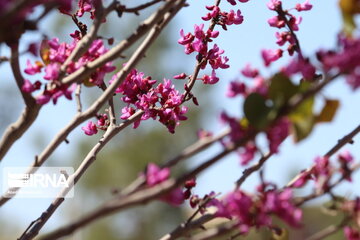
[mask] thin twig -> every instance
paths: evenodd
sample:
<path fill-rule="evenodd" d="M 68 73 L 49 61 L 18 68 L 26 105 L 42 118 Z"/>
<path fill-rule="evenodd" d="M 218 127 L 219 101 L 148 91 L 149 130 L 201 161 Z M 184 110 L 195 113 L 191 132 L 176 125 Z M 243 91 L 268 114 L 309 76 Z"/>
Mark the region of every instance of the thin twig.
<path fill-rule="evenodd" d="M 245 180 L 253 173 L 259 170 L 263 165 L 266 161 L 268 159 L 272 156 L 272 153 L 270 152 L 265 155 L 262 156 L 257 163 L 252 166 L 248 168 L 243 171 L 243 174 L 236 182 L 235 190 L 238 190 Z"/>
<path fill-rule="evenodd" d="M 177 239 L 177 238 L 189 233 L 189 231 L 195 229 L 202 228 L 204 224 L 212 220 L 217 217 L 213 214 L 206 214 L 197 219 L 188 223 L 184 223 L 180 225 L 175 229 L 161 238 L 159 239 L 162 240 L 172 240 Z"/>
<path fill-rule="evenodd" d="M 81 95 L 81 89 L 82 85 L 80 84 L 78 84 L 76 90 L 75 95 L 77 106 L 77 110 L 78 114 L 81 114 L 82 110 Z"/>
<path fill-rule="evenodd" d="M 354 129 L 348 134 L 346 135 L 341 139 L 337 141 L 339 142 L 323 156 L 325 157 L 330 157 L 333 155 L 344 146 L 349 143 L 351 143 L 353 142 L 353 138 L 360 132 L 360 125 L 359 125 Z M 300 174 L 299 174 L 292 179 L 286 186 L 287 187 L 289 187 L 295 183 L 303 174 L 311 171 L 315 165 L 312 165 L 312 166 L 308 168 Z"/>

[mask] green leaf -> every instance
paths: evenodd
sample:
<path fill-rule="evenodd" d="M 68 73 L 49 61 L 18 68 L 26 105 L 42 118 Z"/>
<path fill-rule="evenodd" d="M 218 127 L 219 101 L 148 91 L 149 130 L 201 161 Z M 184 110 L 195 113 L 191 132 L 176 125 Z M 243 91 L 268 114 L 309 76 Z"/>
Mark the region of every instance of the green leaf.
<path fill-rule="evenodd" d="M 316 123 L 325 122 L 331 122 L 335 115 L 340 104 L 338 100 L 330 99 L 326 99 L 325 105 L 324 106 L 322 110 L 318 116 L 317 115 L 315 121 Z"/>
<path fill-rule="evenodd" d="M 315 118 L 313 112 L 314 99 L 313 97 L 306 100 L 297 108 L 292 112 L 289 116 L 290 121 L 293 123 L 294 137 L 296 142 L 298 142 L 306 138 L 311 132 L 315 123 Z"/>
<path fill-rule="evenodd" d="M 294 85 L 288 77 L 281 73 L 276 73 L 272 78 L 270 82 L 269 91 L 269 97 L 273 100 L 275 107 L 280 108 L 284 104 L 293 96 L 299 91 L 298 87 Z"/>
<path fill-rule="evenodd" d="M 268 106 L 266 103 L 266 99 L 261 95 L 257 93 L 252 93 L 245 99 L 244 106 L 244 112 L 245 116 L 248 120 L 251 125 L 259 129 L 265 128 L 270 122 L 274 116 L 272 107 Z"/>

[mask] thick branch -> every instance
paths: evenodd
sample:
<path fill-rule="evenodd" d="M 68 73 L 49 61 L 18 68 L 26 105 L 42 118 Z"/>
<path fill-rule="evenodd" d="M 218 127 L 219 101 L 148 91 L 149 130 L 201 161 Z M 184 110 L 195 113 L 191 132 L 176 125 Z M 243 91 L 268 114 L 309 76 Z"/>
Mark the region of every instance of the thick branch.
<path fill-rule="evenodd" d="M 0 141 L 0 162 L 11 147 L 28 129 L 36 119 L 41 108 L 41 105 L 36 104 L 36 100 L 28 93 L 23 92 L 21 89 L 24 83 L 24 79 L 21 73 L 19 62 L 18 44 L 14 44 L 11 48 L 10 66 L 11 66 L 17 86 L 22 96 L 25 103 L 25 107 L 21 115 L 17 121 L 8 126 L 3 135 Z"/>

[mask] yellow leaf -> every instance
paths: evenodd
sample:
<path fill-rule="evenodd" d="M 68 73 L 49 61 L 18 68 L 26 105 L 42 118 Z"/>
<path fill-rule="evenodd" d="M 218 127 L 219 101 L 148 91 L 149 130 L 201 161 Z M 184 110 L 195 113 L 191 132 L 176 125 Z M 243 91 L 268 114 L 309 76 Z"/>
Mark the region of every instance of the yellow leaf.
<path fill-rule="evenodd" d="M 356 24 L 354 20 L 354 15 L 358 13 L 360 13 L 360 0 L 339 0 L 339 7 L 341 11 L 343 19 L 343 30 L 345 34 L 351 36 L 353 31 L 357 28 Z"/>
<path fill-rule="evenodd" d="M 328 99 L 327 98 L 325 104 L 319 115 L 317 115 L 315 121 L 316 123 L 323 122 L 331 122 L 335 115 L 340 104 L 338 100 Z"/>
<path fill-rule="evenodd" d="M 42 40 L 40 47 L 40 55 L 45 65 L 48 65 L 50 62 L 50 57 L 49 59 L 50 51 L 50 47 L 48 43 L 48 41 L 49 40 L 46 39 Z"/>

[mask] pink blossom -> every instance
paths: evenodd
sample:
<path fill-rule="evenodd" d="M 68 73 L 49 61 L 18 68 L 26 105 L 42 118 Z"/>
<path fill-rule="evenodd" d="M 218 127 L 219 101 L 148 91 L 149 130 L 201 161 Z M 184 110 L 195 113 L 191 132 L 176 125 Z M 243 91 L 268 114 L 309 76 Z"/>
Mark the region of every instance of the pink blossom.
<path fill-rule="evenodd" d="M 345 164 L 353 162 L 353 157 L 351 153 L 348 151 L 346 150 L 342 152 L 337 156 L 339 157 L 339 161 L 345 163 Z"/>
<path fill-rule="evenodd" d="M 226 95 L 227 96 L 231 98 L 232 98 L 238 95 L 245 95 L 246 93 L 246 86 L 243 82 L 237 81 L 231 81 L 228 88 Z"/>
<path fill-rule="evenodd" d="M 213 135 L 213 133 L 202 129 L 199 129 L 197 132 L 197 136 L 199 140 L 206 138 L 214 136 Z"/>
<path fill-rule="evenodd" d="M 315 75 L 316 70 L 314 66 L 310 63 L 309 59 L 305 59 L 301 57 L 298 57 L 290 62 L 290 64 L 282 70 L 286 75 L 290 77 L 292 75 L 300 72 L 303 76 L 304 79 L 309 80 L 313 80 Z"/>
<path fill-rule="evenodd" d="M 289 134 L 290 122 L 287 118 L 283 117 L 283 118 L 279 120 L 272 126 L 267 130 L 266 135 L 268 140 L 270 152 L 275 153 L 279 152 L 278 151 L 279 145 L 286 139 Z"/>
<path fill-rule="evenodd" d="M 28 47 L 27 51 L 33 55 L 34 56 L 38 56 L 39 54 L 38 55 L 39 49 L 39 44 L 36 42 L 32 42 L 34 43 L 30 43 L 28 46 Z"/>
<path fill-rule="evenodd" d="M 240 162 L 242 166 L 247 165 L 254 157 L 257 151 L 257 148 L 254 142 L 248 142 L 242 150 L 242 152 L 240 152 Z"/>
<path fill-rule="evenodd" d="M 127 119 L 132 116 L 135 112 L 134 108 L 130 107 L 127 106 L 127 107 L 122 108 L 121 113 L 122 111 L 122 115 L 119 117 L 124 120 Z"/>
<path fill-rule="evenodd" d="M 248 94 L 249 93 L 255 92 L 260 94 L 264 96 L 266 96 L 268 91 L 268 84 L 266 80 L 263 77 L 259 76 L 255 78 L 254 79 L 254 84 L 252 88 L 248 90 Z"/>
<path fill-rule="evenodd" d="M 57 63 L 50 63 L 50 64 L 46 66 L 45 70 L 45 74 L 44 79 L 49 80 L 57 80 L 59 75 L 60 65 Z"/>
<path fill-rule="evenodd" d="M 81 129 L 83 130 L 85 134 L 90 136 L 96 134 L 98 132 L 96 124 L 95 124 L 91 121 L 89 121 L 87 125 L 82 127 Z"/>
<path fill-rule="evenodd" d="M 170 178 L 170 169 L 168 168 L 164 168 L 162 169 L 157 166 L 157 165 L 153 163 L 149 163 L 147 167 L 146 174 L 146 181 L 147 185 L 151 187 L 160 183 Z"/>
<path fill-rule="evenodd" d="M 78 17 L 82 17 L 85 12 L 89 12 L 91 11 L 93 7 L 92 2 L 91 0 L 79 0 L 78 5 L 79 9 L 76 13 L 76 14 Z"/>
<path fill-rule="evenodd" d="M 345 226 L 344 229 L 344 234 L 347 240 L 360 240 L 360 235 L 359 231 L 358 231 L 355 229 L 349 226 Z"/>
<path fill-rule="evenodd" d="M 24 79 L 24 82 L 21 89 L 22 89 L 23 92 L 30 93 L 36 90 L 40 89 L 41 85 L 40 81 L 36 81 L 33 85 L 28 79 Z"/>
<path fill-rule="evenodd" d="M 163 196 L 159 199 L 173 206 L 178 206 L 182 204 L 185 200 L 185 196 L 183 191 L 179 188 L 177 188 L 173 190 L 168 194 Z"/>
<path fill-rule="evenodd" d="M 302 214 L 301 209 L 296 207 L 292 202 L 292 190 L 288 188 L 280 192 L 275 190 L 264 192 L 264 207 L 266 212 L 270 212 L 275 214 L 284 221 L 291 226 L 296 227 L 301 226 Z"/>
<path fill-rule="evenodd" d="M 46 90 L 44 93 L 36 97 L 36 103 L 42 105 L 47 103 L 51 100 L 51 96 Z"/>
<path fill-rule="evenodd" d="M 309 171 L 303 170 L 298 176 L 296 180 L 296 181 L 293 182 L 290 187 L 293 188 L 300 188 L 304 186 L 308 181 L 308 180 L 312 179 L 311 172 L 312 171 Z"/>
<path fill-rule="evenodd" d="M 33 66 L 30 61 L 31 60 L 27 60 L 27 68 L 23 71 L 26 73 L 30 75 L 35 75 L 36 73 L 40 73 L 43 66 L 44 65 L 40 62 L 38 61 L 37 60 Z"/>
<path fill-rule="evenodd" d="M 264 61 L 265 66 L 268 66 L 273 62 L 277 60 L 282 57 L 282 55 L 283 51 L 281 49 L 271 50 L 273 49 L 265 50 L 265 49 L 261 51 L 262 57 Z"/>
<path fill-rule="evenodd" d="M 282 28 L 285 27 L 285 20 L 282 19 L 278 16 L 273 16 L 272 18 L 268 19 L 268 24 L 272 27 Z"/>
<path fill-rule="evenodd" d="M 243 22 L 244 18 L 241 14 L 241 11 L 239 10 L 238 9 L 236 13 L 235 14 L 234 10 L 229 10 L 231 11 L 227 13 L 226 16 L 225 24 L 228 25 L 233 25 L 231 24 L 237 25 L 241 24 Z"/>
<path fill-rule="evenodd" d="M 309 0 L 305 0 L 305 2 L 301 4 L 297 3 L 299 4 L 296 4 L 295 9 L 300 12 L 301 11 L 307 11 L 312 9 L 312 4 L 309 3 Z"/>
<path fill-rule="evenodd" d="M 230 117 L 226 112 L 222 112 L 220 115 L 220 119 L 222 123 L 228 124 L 230 128 L 230 132 L 229 137 L 230 137 L 230 141 L 235 142 L 239 140 L 244 136 L 246 132 L 244 128 L 241 125 L 239 120 L 233 117 Z"/>
<path fill-rule="evenodd" d="M 212 70 L 212 72 L 211 76 L 207 75 L 204 75 L 202 78 L 203 83 L 206 84 L 214 84 L 218 82 L 219 80 L 219 79 L 216 75 L 216 74 L 215 70 Z"/>
<path fill-rule="evenodd" d="M 301 22 L 302 21 L 302 17 L 300 17 L 296 18 L 295 16 L 291 16 L 290 20 L 289 21 L 290 28 L 294 31 L 298 31 L 299 30 L 299 26 L 298 26 Z"/>
<path fill-rule="evenodd" d="M 175 79 L 184 79 L 188 76 L 184 73 L 179 74 L 172 77 Z"/>
<path fill-rule="evenodd" d="M 276 31 L 275 36 L 277 39 L 276 43 L 280 46 L 283 46 L 287 41 L 290 45 L 294 45 L 295 44 L 295 40 L 293 36 L 292 36 L 290 32 L 286 31 L 284 32 L 280 32 L 282 33 L 277 32 Z"/>
<path fill-rule="evenodd" d="M 350 86 L 353 90 L 357 90 L 360 86 L 360 73 L 355 70 L 356 71 L 354 71 L 347 76 L 346 77 L 346 81 Z"/>
<path fill-rule="evenodd" d="M 253 78 L 257 77 L 259 73 L 258 69 L 254 68 L 253 69 L 249 63 L 247 64 L 246 64 L 244 68 L 241 71 L 241 72 L 244 76 L 249 78 Z"/>
<path fill-rule="evenodd" d="M 275 11 L 281 6 L 282 2 L 279 0 L 271 0 L 267 3 L 267 7 L 271 10 Z"/>
<path fill-rule="evenodd" d="M 201 18 L 205 21 L 208 21 L 212 19 L 212 18 L 216 18 L 219 14 L 220 12 L 220 8 L 218 6 L 214 5 L 212 6 L 206 6 L 207 10 L 211 11 L 211 13 L 207 13 L 207 15 Z"/>

